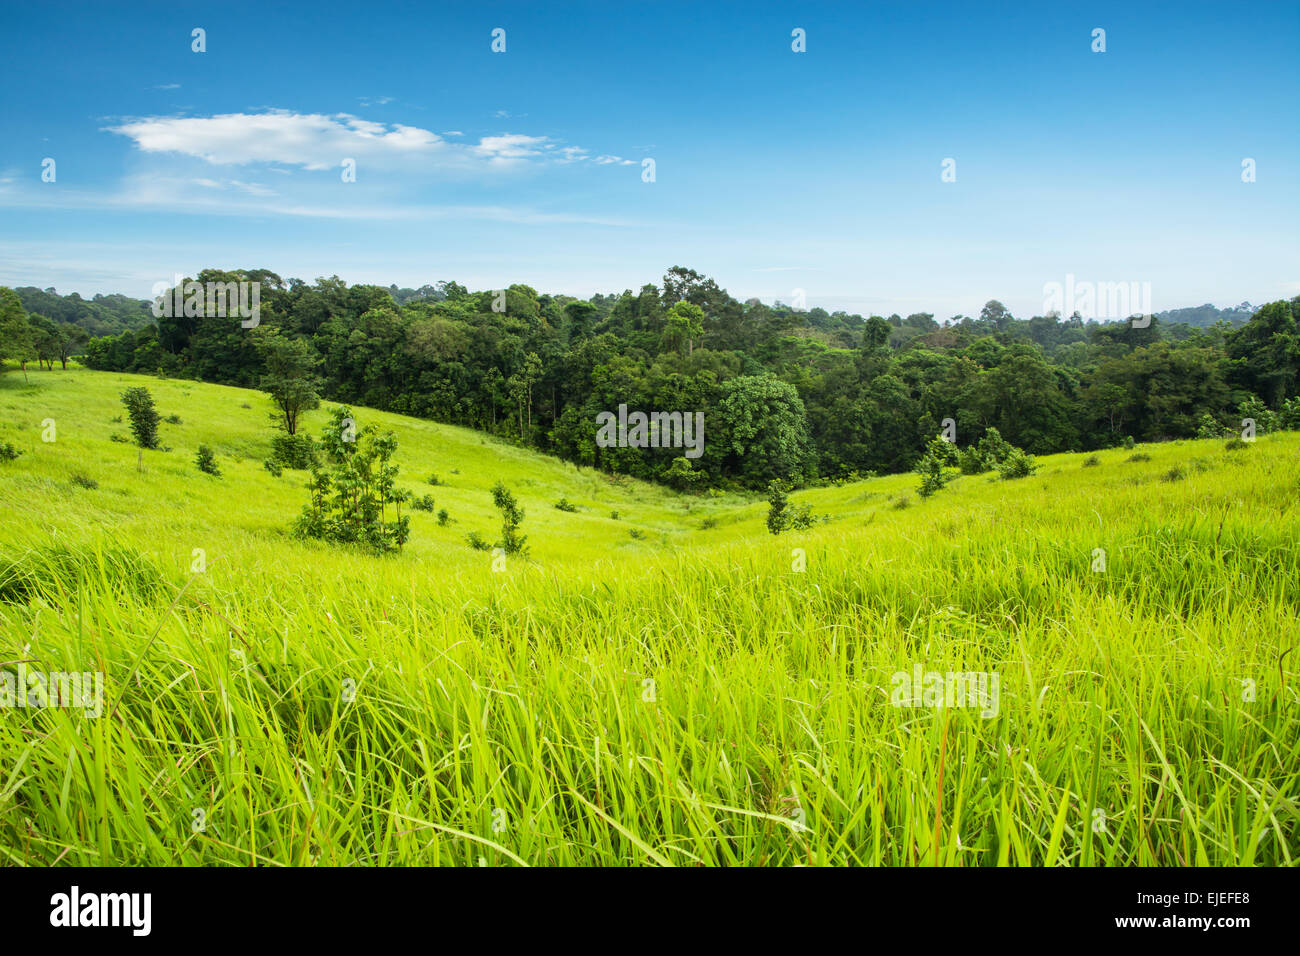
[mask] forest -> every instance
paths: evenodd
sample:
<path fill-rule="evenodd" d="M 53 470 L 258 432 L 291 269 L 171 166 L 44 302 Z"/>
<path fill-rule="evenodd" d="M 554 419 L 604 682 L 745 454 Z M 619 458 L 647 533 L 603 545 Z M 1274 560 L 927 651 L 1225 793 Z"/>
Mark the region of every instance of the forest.
<path fill-rule="evenodd" d="M 1036 455 L 1236 432 L 1248 416 L 1260 431 L 1300 427 L 1300 298 L 1226 310 L 1207 327 L 1156 317 L 1149 323 L 1086 321 L 1077 314 L 1017 318 L 994 299 L 976 316 L 867 316 L 734 299 L 711 278 L 676 265 L 656 285 L 583 299 L 539 293 L 527 285 L 474 292 L 451 280 L 414 289 L 347 283 L 335 276 L 309 284 L 264 270 L 199 272 L 197 282 L 260 282 L 261 306 L 257 328 L 245 328 L 236 316 L 150 316 L 146 303 L 101 295 L 70 310 L 53 291 L 4 291 L 2 356 L 52 365 L 76 352 L 86 367 L 252 387 L 289 375 L 323 398 L 475 428 L 575 462 L 687 489 L 758 489 L 775 480 L 803 485 L 911 470 L 946 418 L 954 421 L 958 446 L 972 445 L 992 426 L 1010 443 Z M 598 417 L 620 407 L 705 414 L 709 437 L 701 456 L 687 459 L 679 449 L 599 447 Z M 113 333 L 88 337 L 77 309 L 104 325 L 124 325 Z M 1178 311 L 1204 324 L 1213 306 Z"/>

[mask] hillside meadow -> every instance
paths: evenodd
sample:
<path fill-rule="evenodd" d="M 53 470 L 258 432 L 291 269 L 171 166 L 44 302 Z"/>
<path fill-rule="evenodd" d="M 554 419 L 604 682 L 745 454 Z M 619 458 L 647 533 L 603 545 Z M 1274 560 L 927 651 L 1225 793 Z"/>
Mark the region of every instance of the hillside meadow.
<path fill-rule="evenodd" d="M 303 472 L 268 473 L 270 403 L 258 391 L 79 369 L 0 375 L 0 437 L 24 453 L 0 468 L 0 664 L 105 674 L 101 717 L 65 707 L 0 709 L 0 851 L 11 865 L 181 865 L 1293 865 L 1297 852 L 1300 731 L 1294 650 L 1300 636 L 1300 432 L 1270 434 L 1235 450 L 1213 439 L 1040 457 L 1032 478 L 962 477 L 930 499 L 917 497 L 917 475 L 898 475 L 794 493 L 823 521 L 805 532 L 767 533 L 765 500 L 743 495 L 692 496 L 582 468 L 461 428 L 357 408 L 357 420 L 396 433 L 401 486 L 433 496 L 452 521 L 415 511 L 406 550 L 387 558 L 292 539 L 288 529 L 307 498 Z M 997 707 L 894 706 L 894 674 L 924 671 L 996 674 Z M 501 527 L 489 490 L 500 479 L 519 497 L 531 554 L 501 563 L 465 544 L 471 530 L 493 540 Z M 167 451 L 140 451 L 128 442 L 119 393 L 136 384 L 153 391 Z M 221 478 L 195 469 L 199 443 L 215 450 Z M 330 406 L 308 414 L 304 429 L 318 433 Z"/>

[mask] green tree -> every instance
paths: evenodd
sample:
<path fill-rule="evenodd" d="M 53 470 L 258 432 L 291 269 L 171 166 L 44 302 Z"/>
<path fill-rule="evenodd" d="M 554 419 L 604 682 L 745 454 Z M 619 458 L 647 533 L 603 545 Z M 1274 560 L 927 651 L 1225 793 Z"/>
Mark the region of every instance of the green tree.
<path fill-rule="evenodd" d="M 667 347 L 679 350 L 685 345 L 687 355 L 693 354 L 693 342 L 704 334 L 704 312 L 700 307 L 686 301 L 681 301 L 674 304 L 667 312 L 667 326 L 664 333 L 664 342 Z"/>
<path fill-rule="evenodd" d="M 494 504 L 502 514 L 503 522 L 502 539 L 499 546 L 507 554 L 516 554 L 527 555 L 526 536 L 520 534 L 519 529 L 525 513 L 504 483 L 499 481 L 492 490 Z"/>
<path fill-rule="evenodd" d="M 146 449 L 156 449 L 158 445 L 158 432 L 159 416 L 149 389 L 142 387 L 132 387 L 122 392 L 121 399 L 127 410 L 131 429 L 139 446 Z"/>
<path fill-rule="evenodd" d="M 36 356 L 35 332 L 30 323 L 27 314 L 17 293 L 9 287 L 0 286 L 0 361 L 7 359 L 18 360 L 26 378 L 26 363 Z"/>
<path fill-rule="evenodd" d="M 762 488 L 773 480 L 801 482 L 815 473 L 815 458 L 811 444 L 804 404 L 794 386 L 769 374 L 754 376 L 738 376 L 723 384 L 717 417 L 728 470 L 750 488 Z"/>
<path fill-rule="evenodd" d="M 288 339 L 277 328 L 262 326 L 254 333 L 257 350 L 265 369 L 258 386 L 269 395 L 278 409 L 272 418 L 290 436 L 296 435 L 300 418 L 303 412 L 317 408 L 320 403 L 319 389 L 321 381 L 315 372 L 321 361 L 310 344 L 306 339 Z"/>

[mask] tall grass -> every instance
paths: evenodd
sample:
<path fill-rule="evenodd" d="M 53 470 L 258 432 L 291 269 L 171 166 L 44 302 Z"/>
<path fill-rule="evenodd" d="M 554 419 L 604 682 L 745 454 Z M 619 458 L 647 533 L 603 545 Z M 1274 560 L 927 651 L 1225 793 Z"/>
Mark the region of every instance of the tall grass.
<path fill-rule="evenodd" d="M 158 464 L 119 472 L 100 464 L 100 490 L 66 491 L 61 468 L 91 466 L 75 448 L 39 448 L 0 469 L 5 521 L 0 537 L 0 661 L 36 660 L 42 670 L 103 670 L 108 696 L 100 719 L 66 708 L 0 710 L 0 850 L 12 864 L 351 865 L 437 864 L 882 865 L 1292 865 L 1296 857 L 1300 729 L 1292 649 L 1300 639 L 1300 557 L 1295 434 L 1228 454 L 1217 441 L 1146 447 L 1150 463 L 1127 463 L 1118 449 L 1083 471 L 1080 456 L 1043 457 L 1039 475 L 1013 483 L 963 477 L 933 498 L 896 510 L 917 479 L 905 475 L 798 494 L 832 523 L 775 539 L 764 530 L 762 502 L 714 502 L 622 489 L 515 449 L 508 452 L 520 492 L 535 559 L 493 572 L 490 560 L 426 519 L 406 555 L 382 559 L 289 541 L 264 512 L 304 493 L 245 462 L 220 483 L 167 478 Z M 998 674 L 998 710 L 891 706 L 891 674 L 924 669 Z M 492 473 L 477 475 L 474 442 L 426 452 L 418 437 L 433 426 L 392 417 L 413 475 L 464 471 L 466 522 L 489 516 Z M 560 494 L 624 516 L 584 543 L 546 532 L 576 518 L 548 507 Z M 184 421 L 199 423 L 242 392 L 189 383 Z M 80 374 L 90 387 L 117 388 L 130 377 Z M 638 520 L 655 534 L 628 545 L 627 525 Z M 255 448 L 257 423 L 226 438 Z M 206 550 L 201 572 L 191 572 L 194 547 Z M 1159 480 L 1179 464 L 1185 480 Z"/>

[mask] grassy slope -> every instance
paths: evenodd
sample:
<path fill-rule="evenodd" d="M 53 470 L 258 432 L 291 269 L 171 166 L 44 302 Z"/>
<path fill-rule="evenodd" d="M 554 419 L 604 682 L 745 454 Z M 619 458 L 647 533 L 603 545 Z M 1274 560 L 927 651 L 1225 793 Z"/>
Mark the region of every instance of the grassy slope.
<path fill-rule="evenodd" d="M 104 669 L 114 717 L 92 721 L 65 710 L 0 713 L 0 847 L 13 862 L 136 863 L 666 862 L 681 863 L 1291 863 L 1296 851 L 1300 759 L 1293 657 L 1278 659 L 1300 639 L 1299 435 L 1266 436 L 1240 452 L 1209 441 L 1147 447 L 1148 463 L 1121 452 L 1041 458 L 1038 476 L 1012 483 L 967 476 L 928 502 L 915 497 L 916 476 L 894 476 L 795 496 L 834 520 L 807 533 L 771 538 L 762 501 L 684 497 L 566 465 L 460 429 L 362 410 L 358 420 L 395 428 L 406 486 L 432 493 L 457 521 L 446 529 L 417 512 L 406 554 L 384 560 L 293 541 L 284 532 L 305 498 L 299 472 L 275 479 L 260 466 L 267 447 L 266 399 L 238 389 L 79 371 L 0 376 L 0 436 L 28 453 L 0 467 L 0 553 L 30 584 L 0 605 L 1 659 L 39 658 L 48 669 Z M 928 670 L 991 670 L 1001 677 L 999 714 L 889 707 L 890 675 L 919 661 Z M 503 477 L 524 505 L 533 559 L 493 574 L 488 557 L 463 544 L 468 529 L 495 538 L 499 523 L 486 489 Z M 161 428 L 171 453 L 145 452 L 108 440 L 121 389 L 139 381 L 184 422 Z M 214 447 L 225 476 L 209 479 L 192 466 L 199 441 Z M 572 516 L 551 507 L 561 494 L 588 510 Z M 207 572 L 189 574 L 192 549 L 205 549 Z M 43 418 L 56 419 L 57 442 L 39 441 Z M 95 491 L 70 484 L 78 470 L 100 482 Z M 805 550 L 807 571 L 792 571 L 792 548 Z M 1106 573 L 1090 570 L 1097 547 L 1107 551 Z M 433 470 L 447 485 L 429 489 L 420 479 Z"/>

